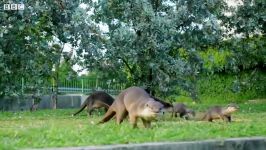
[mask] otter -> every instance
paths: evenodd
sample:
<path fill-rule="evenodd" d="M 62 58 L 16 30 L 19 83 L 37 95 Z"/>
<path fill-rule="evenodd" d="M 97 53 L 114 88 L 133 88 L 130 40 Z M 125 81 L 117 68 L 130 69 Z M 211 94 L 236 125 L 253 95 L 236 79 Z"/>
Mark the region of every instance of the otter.
<path fill-rule="evenodd" d="M 96 108 L 99 108 L 104 107 L 105 111 L 107 111 L 107 110 L 112 103 L 113 103 L 114 99 L 114 98 L 107 93 L 103 91 L 97 91 L 93 93 L 82 103 L 81 107 L 77 112 L 73 114 L 73 116 L 77 115 L 79 113 L 84 110 L 85 107 L 87 107 L 88 114 L 89 116 L 92 115 L 92 111 Z"/>
<path fill-rule="evenodd" d="M 153 93 L 155 92 L 151 92 L 151 90 L 147 88 L 144 88 L 145 91 L 150 94 L 151 98 L 155 99 L 154 100 L 159 102 L 164 105 L 164 109 L 170 109 L 171 108 L 172 110 L 173 105 L 170 103 L 164 101 L 152 95 L 152 93 Z"/>
<path fill-rule="evenodd" d="M 30 108 L 30 110 L 31 112 L 36 111 L 37 111 L 38 107 L 38 104 L 32 104 Z"/>
<path fill-rule="evenodd" d="M 155 101 L 160 102 L 163 106 L 162 114 L 165 115 L 165 113 L 171 113 L 173 110 L 173 105 L 170 103 L 164 101 L 156 97 L 152 96 L 150 97 L 153 98 Z"/>
<path fill-rule="evenodd" d="M 186 105 L 182 103 L 178 103 L 173 106 L 172 117 L 175 116 L 176 118 L 178 113 L 181 119 L 182 118 L 183 118 L 187 120 L 192 117 L 195 117 L 195 111 L 191 109 L 188 109 Z"/>
<path fill-rule="evenodd" d="M 32 105 L 30 107 L 30 111 L 33 112 L 33 111 L 37 111 L 37 110 L 39 106 L 40 100 L 41 102 L 41 97 L 38 93 L 34 92 L 32 96 L 31 95 Z"/>
<path fill-rule="evenodd" d="M 218 106 L 214 106 L 210 108 L 209 109 L 205 114 L 201 120 L 209 121 L 211 122 L 215 119 L 220 119 L 224 120 L 228 122 L 231 122 L 232 121 L 231 116 L 232 113 L 236 112 L 239 108 L 236 104 L 230 104 L 225 107 Z"/>
<path fill-rule="evenodd" d="M 149 128 L 151 125 L 151 121 L 156 119 L 157 116 L 161 113 L 164 106 L 159 102 L 155 101 L 144 89 L 137 87 L 129 87 L 121 92 L 117 97 L 106 113 L 103 118 L 98 124 L 107 122 L 108 121 L 114 116 L 116 116 L 116 120 L 117 124 L 121 124 L 122 121 L 128 116 L 129 116 L 130 123 L 133 125 L 133 129 L 137 127 L 137 120 L 140 118 L 142 121 L 145 128 Z"/>
<path fill-rule="evenodd" d="M 170 103 L 164 101 L 156 97 L 152 96 L 150 97 L 152 98 L 156 101 L 161 103 L 164 107 L 164 109 L 168 109 L 173 108 L 173 105 Z"/>

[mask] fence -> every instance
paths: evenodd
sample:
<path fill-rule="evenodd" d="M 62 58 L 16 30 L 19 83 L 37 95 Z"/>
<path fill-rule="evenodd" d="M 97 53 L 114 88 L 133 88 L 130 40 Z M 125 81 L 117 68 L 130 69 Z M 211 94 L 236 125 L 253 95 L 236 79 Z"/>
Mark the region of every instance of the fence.
<path fill-rule="evenodd" d="M 85 79 L 81 78 L 79 79 L 75 79 L 69 80 L 65 79 L 58 82 L 58 92 L 61 94 L 89 94 L 93 92 L 94 91 L 99 90 L 106 91 L 107 93 L 115 95 L 125 88 L 125 85 L 121 83 L 113 82 L 110 80 L 96 78 L 94 79 Z M 21 90 L 23 94 L 27 94 L 31 93 L 32 89 L 34 89 L 32 82 L 27 82 L 23 77 L 21 80 Z M 46 85 L 39 88 L 38 89 L 42 90 L 39 92 L 46 93 L 51 93 L 56 90 L 54 89 L 56 88 L 56 84 L 54 80 L 51 81 L 51 82 Z"/>

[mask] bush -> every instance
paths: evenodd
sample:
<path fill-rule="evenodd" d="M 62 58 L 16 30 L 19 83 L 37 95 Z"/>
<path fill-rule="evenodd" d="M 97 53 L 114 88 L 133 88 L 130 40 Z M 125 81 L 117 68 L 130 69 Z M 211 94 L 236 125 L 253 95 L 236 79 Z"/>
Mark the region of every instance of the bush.
<path fill-rule="evenodd" d="M 209 48 L 205 51 L 203 51 L 199 52 L 200 57 L 203 59 L 203 68 L 204 68 L 206 72 L 210 72 L 212 73 L 216 72 L 220 72 L 224 71 L 227 65 L 228 65 L 228 61 L 232 56 L 233 55 L 232 51 L 228 50 L 219 50 L 216 48 Z"/>
<path fill-rule="evenodd" d="M 235 102 L 237 103 L 252 99 L 261 99 L 266 97 L 266 85 L 265 87 L 266 79 L 266 72 L 258 70 L 253 71 L 249 71 L 241 72 L 237 74 L 231 74 L 225 73 L 221 74 L 203 75 L 200 78 L 197 83 L 197 90 L 198 96 L 201 101 L 205 103 L 226 103 Z M 172 95 L 168 97 L 171 101 L 186 102 L 192 101 L 187 92 L 181 90 L 181 89 L 177 88 L 177 92 L 181 95 Z"/>

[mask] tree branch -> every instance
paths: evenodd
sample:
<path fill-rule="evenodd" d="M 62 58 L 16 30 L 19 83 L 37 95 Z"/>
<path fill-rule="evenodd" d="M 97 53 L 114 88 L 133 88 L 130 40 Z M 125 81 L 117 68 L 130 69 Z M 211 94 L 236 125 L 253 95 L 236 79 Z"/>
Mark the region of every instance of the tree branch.
<path fill-rule="evenodd" d="M 119 60 L 120 58 L 129 70 L 130 74 L 133 75 L 134 71 L 133 70 L 129 65 L 127 61 L 123 58 L 122 57 L 118 57 Z"/>

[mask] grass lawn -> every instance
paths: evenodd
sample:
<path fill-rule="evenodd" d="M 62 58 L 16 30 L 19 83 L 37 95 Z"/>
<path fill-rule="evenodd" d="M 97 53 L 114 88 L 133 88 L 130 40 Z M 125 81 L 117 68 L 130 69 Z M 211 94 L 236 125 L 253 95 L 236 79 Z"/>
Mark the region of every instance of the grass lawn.
<path fill-rule="evenodd" d="M 139 128 L 133 129 L 130 124 L 126 121 L 120 125 L 116 125 L 114 120 L 101 125 L 95 125 L 102 117 L 96 113 L 93 117 L 87 118 L 85 111 L 75 117 L 71 117 L 71 114 L 78 109 L 52 110 L 40 110 L 32 113 L 27 111 L 21 112 L 0 112 L 0 149 L 34 148 L 49 147 L 78 146 L 100 145 L 109 144 L 118 144 L 163 141 L 179 141 L 192 140 L 215 139 L 238 137 L 266 136 L 266 103 L 261 104 L 240 104 L 240 109 L 238 113 L 233 114 L 233 123 L 228 123 L 217 121 L 212 123 L 200 121 L 188 121 L 177 118 L 171 119 L 171 117 L 166 115 L 166 116 L 157 122 L 153 122 L 151 129 L 145 129 L 140 121 L 138 124 Z M 202 111 L 206 109 L 209 105 L 197 104 L 194 105 L 190 104 L 195 110 Z"/>

